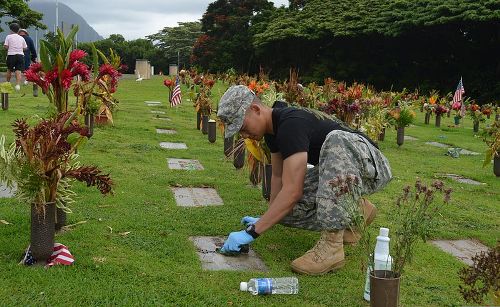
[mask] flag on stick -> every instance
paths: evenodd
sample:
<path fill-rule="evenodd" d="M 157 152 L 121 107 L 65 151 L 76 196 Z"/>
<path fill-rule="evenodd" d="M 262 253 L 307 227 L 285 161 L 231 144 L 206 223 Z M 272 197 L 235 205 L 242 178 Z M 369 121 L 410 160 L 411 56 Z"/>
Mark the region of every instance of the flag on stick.
<path fill-rule="evenodd" d="M 179 79 L 179 78 L 177 75 L 176 82 L 176 83 L 172 93 L 171 100 L 170 99 L 171 107 L 173 107 L 179 105 L 182 101 L 181 93 L 181 89 Z"/>
<path fill-rule="evenodd" d="M 461 109 L 460 114 L 463 118 L 465 115 L 465 105 L 462 101 L 465 91 L 463 86 L 462 77 L 461 78 L 457 86 L 457 88 L 453 97 L 453 104 L 460 103 L 461 103 Z"/>

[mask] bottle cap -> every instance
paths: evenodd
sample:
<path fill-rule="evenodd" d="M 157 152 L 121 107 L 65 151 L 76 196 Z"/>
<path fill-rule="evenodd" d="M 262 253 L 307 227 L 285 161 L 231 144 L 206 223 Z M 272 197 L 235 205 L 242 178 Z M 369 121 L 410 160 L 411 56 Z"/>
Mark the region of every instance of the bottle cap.
<path fill-rule="evenodd" d="M 380 228 L 379 236 L 388 237 L 389 233 L 389 229 L 387 228 Z"/>
<path fill-rule="evenodd" d="M 246 282 L 240 282 L 240 290 L 243 291 L 248 291 L 248 283 Z"/>

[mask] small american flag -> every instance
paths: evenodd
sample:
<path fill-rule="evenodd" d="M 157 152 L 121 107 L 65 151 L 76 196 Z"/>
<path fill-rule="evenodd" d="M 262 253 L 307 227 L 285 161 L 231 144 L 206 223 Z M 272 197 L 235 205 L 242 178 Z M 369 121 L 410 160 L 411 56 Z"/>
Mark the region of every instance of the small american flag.
<path fill-rule="evenodd" d="M 465 92 L 463 85 L 462 78 L 462 76 L 457 86 L 457 88 L 453 97 L 453 104 L 460 103 L 461 103 L 461 112 L 461 116 L 464 117 L 465 115 L 465 104 L 460 102 L 462 102 L 462 96 Z"/>
<path fill-rule="evenodd" d="M 179 83 L 179 78 L 177 75 L 176 82 L 176 83 L 172 93 L 171 100 L 170 99 L 171 107 L 172 107 L 176 106 L 182 102 L 181 92 L 180 81 Z"/>
<path fill-rule="evenodd" d="M 59 264 L 66 265 L 70 265 L 74 263 L 74 258 L 66 246 L 59 243 L 55 243 L 52 254 L 47 261 L 46 267 L 50 267 Z M 33 258 L 30 245 L 25 252 L 24 259 L 20 262 L 26 265 L 32 265 L 36 263 L 36 259 Z"/>
<path fill-rule="evenodd" d="M 53 252 L 52 254 L 47 261 L 47 266 L 50 267 L 56 265 L 56 264 L 69 265 L 73 264 L 74 260 L 74 258 L 66 246 L 59 243 L 55 243 L 54 246 Z"/>

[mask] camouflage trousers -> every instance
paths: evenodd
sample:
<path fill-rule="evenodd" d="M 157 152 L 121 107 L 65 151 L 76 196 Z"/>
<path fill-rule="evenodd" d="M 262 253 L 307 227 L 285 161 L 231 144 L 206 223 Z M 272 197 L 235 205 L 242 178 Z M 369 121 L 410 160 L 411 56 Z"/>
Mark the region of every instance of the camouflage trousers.
<path fill-rule="evenodd" d="M 292 210 L 280 223 L 286 226 L 317 231 L 325 230 L 334 231 L 348 228 L 351 223 L 352 210 L 348 208 L 362 196 L 372 194 L 384 188 L 392 178 L 391 170 L 387 159 L 380 151 L 364 138 L 357 134 L 338 130 L 334 130 L 327 135 L 320 152 L 319 164 L 312 168 L 308 168 L 306 173 L 302 197 Z M 335 178 L 345 176 L 353 177 L 354 174 L 359 180 L 357 186 L 353 191 L 351 201 L 345 201 L 346 197 L 338 197 L 330 182 Z"/>

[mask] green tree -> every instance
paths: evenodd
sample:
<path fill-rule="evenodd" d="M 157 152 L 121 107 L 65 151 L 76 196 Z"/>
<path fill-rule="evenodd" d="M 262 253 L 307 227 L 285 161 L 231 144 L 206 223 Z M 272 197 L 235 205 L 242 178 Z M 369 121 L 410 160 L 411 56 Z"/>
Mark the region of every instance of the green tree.
<path fill-rule="evenodd" d="M 100 50 L 108 57 L 110 56 L 110 49 L 113 49 L 121 58 L 123 64 L 127 65 L 127 73 L 134 73 L 136 59 L 146 59 L 150 60 L 152 65 L 156 67 L 157 63 L 156 59 L 158 58 L 157 54 L 158 50 L 149 39 L 139 39 L 128 41 L 127 42 L 121 34 L 112 34 L 107 38 L 99 41 L 95 41 L 94 44 L 96 48 Z M 91 53 L 92 48 L 90 43 L 79 43 L 77 47 L 89 53 Z M 92 63 L 86 63 L 90 65 Z"/>
<path fill-rule="evenodd" d="M 253 34 L 253 42 L 258 56 L 257 62 L 273 71 L 275 77 L 286 77 L 290 65 L 298 68 L 304 81 L 322 81 L 324 77 L 331 76 L 341 80 L 368 82 L 382 89 L 420 88 L 424 93 L 433 88 L 446 92 L 453 91 L 459 78 L 463 75 L 467 94 L 482 101 L 488 102 L 500 96 L 500 2 L 496 0 L 350 0 L 308 0 L 294 1 L 304 6 L 276 10 Z M 308 50 L 306 57 L 303 50 Z"/>
<path fill-rule="evenodd" d="M 157 49 L 158 66 L 159 69 L 168 69 L 168 65 L 171 63 L 177 63 L 179 55 L 180 66 L 184 67 L 188 65 L 190 56 L 197 38 L 202 34 L 201 29 L 201 22 L 181 22 L 175 27 L 166 27 L 157 33 L 146 37 L 154 44 Z"/>
<path fill-rule="evenodd" d="M 254 54 L 254 49 L 252 45 L 252 36 L 250 32 L 251 26 L 266 12 L 274 9 L 274 5 L 266 0 L 243 0 L 239 1 L 223 0 L 217 0 L 209 5 L 201 20 L 203 35 L 199 36 L 195 44 L 192 55 L 192 63 L 212 71 L 225 71 L 230 68 L 234 68 L 242 72 L 248 72 L 252 66 Z"/>
<path fill-rule="evenodd" d="M 41 13 L 34 11 L 30 9 L 27 3 L 29 1 L 17 0 L 0 0 L 0 20 L 4 17 L 10 17 L 20 23 L 21 27 L 26 28 L 33 26 L 43 29 L 46 29 L 46 26 L 40 22 L 43 16 Z M 4 31 L 0 25 L 0 32 Z"/>

